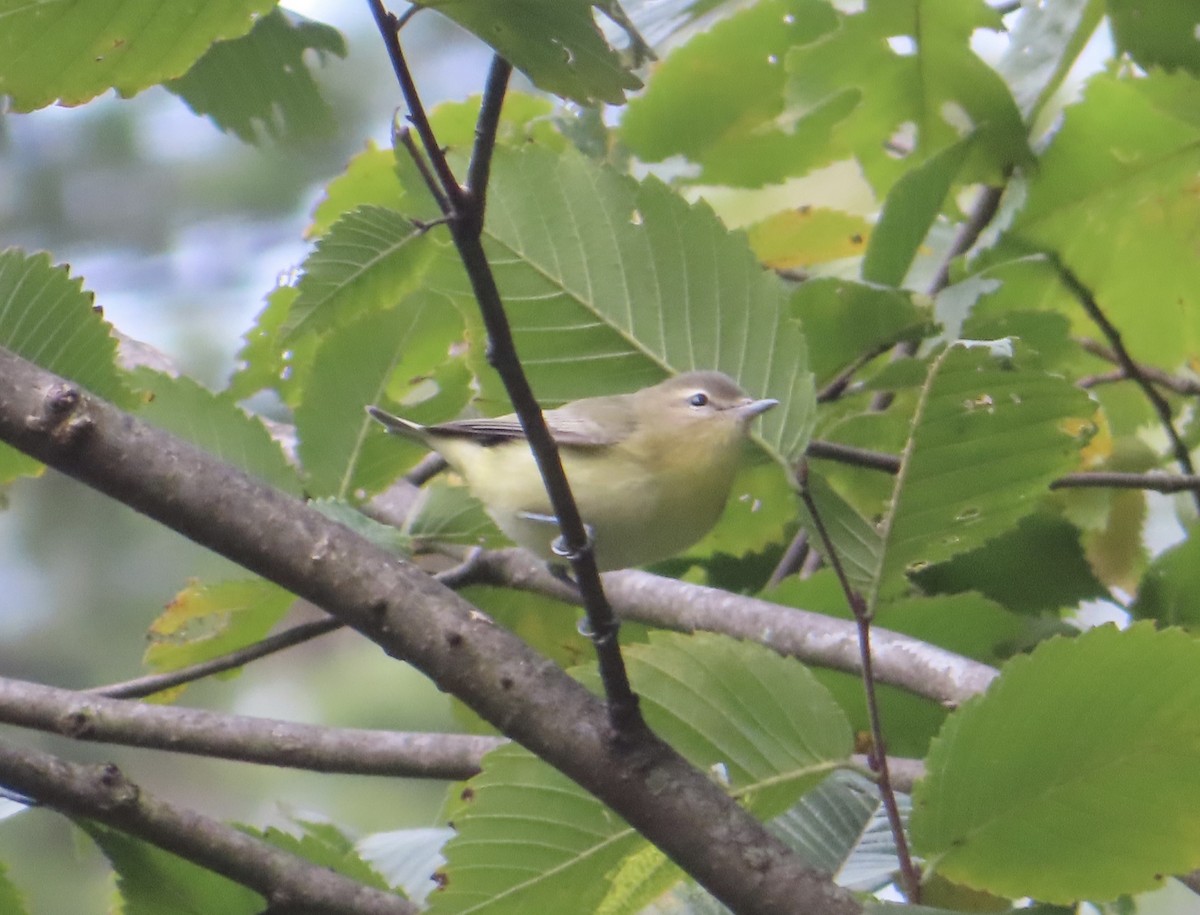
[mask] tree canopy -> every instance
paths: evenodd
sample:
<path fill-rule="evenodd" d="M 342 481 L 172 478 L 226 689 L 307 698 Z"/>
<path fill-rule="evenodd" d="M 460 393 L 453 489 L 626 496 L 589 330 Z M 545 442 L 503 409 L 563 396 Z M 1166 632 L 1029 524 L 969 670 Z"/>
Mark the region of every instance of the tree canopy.
<path fill-rule="evenodd" d="M 646 912 L 1075 911 L 1084 904 L 1127 907 L 1200 884 L 1200 643 L 1197 450 L 1200 445 L 1200 11 L 1128 0 L 912 0 L 617 3 L 539 0 L 366 3 L 378 27 L 369 49 L 269 1 L 0 3 L 0 86 L 11 120 L 162 86 L 221 132 L 303 159 L 334 122 L 322 62 L 372 52 L 397 104 L 390 146 L 369 142 L 322 185 L 301 264 L 286 264 L 243 337 L 234 372 L 213 388 L 114 327 L 78 272 L 49 253 L 0 250 L 0 483 L 58 470 L 232 560 L 245 571 L 190 581 L 149 625 L 144 677 L 91 691 L 0 675 L 0 723 L 108 744 L 104 766 L 7 736 L 0 743 L 0 785 L 12 796 L 0 829 L 19 832 L 32 804 L 63 813 L 106 856 L 121 912 Z M 697 546 L 652 568 L 597 574 L 554 451 L 538 441 L 539 407 L 634 390 L 694 369 L 719 370 L 780 406 L 762 416 L 723 519 Z M 347 627 L 461 702 L 461 734 L 351 729 L 188 708 L 187 685 Z M 358 777 L 448 780 L 440 823 L 359 836 L 341 822 L 297 816 L 289 829 L 223 821 L 186 792 L 148 791 L 117 744 Z M 369 419 L 369 403 L 423 423 L 518 412 L 535 444 L 572 559 L 572 581 L 510 546 L 460 481 Z M 406 40 L 414 19 L 446 17 L 495 52 L 471 97 L 427 107 Z M 0 910 L 32 913 L 19 881 L 0 873 Z M 329 614 L 296 622 L 299 601 Z"/>

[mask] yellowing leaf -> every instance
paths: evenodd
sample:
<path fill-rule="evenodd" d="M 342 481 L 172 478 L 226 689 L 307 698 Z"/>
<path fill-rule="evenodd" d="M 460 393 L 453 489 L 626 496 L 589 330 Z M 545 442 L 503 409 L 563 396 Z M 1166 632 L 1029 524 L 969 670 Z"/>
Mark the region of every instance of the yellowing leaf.
<path fill-rule="evenodd" d="M 778 213 L 748 228 L 747 233 L 751 247 L 760 260 L 767 266 L 777 270 L 802 268 L 818 263 L 862 255 L 870 232 L 870 224 L 860 217 L 830 209 L 804 207 Z"/>

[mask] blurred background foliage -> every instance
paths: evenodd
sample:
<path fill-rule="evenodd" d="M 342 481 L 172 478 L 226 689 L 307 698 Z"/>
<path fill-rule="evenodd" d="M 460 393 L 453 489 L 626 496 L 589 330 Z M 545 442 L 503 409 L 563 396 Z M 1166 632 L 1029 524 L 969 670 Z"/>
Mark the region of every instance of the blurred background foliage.
<path fill-rule="evenodd" d="M 285 269 L 305 256 L 304 230 L 324 186 L 370 138 L 386 145 L 399 94 L 365 3 L 312 2 L 290 7 L 339 29 L 350 53 L 309 55 L 330 117 L 324 132 L 269 138 L 251 146 L 192 112 L 180 97 L 156 87 L 124 100 L 110 93 L 78 109 L 46 108 L 32 114 L 0 117 L 0 245 L 47 251 L 84 280 L 117 328 L 165 353 L 184 373 L 218 388 L 227 382 L 244 332 Z M 47 470 L 43 479 L 19 479 L 3 495 L 8 509 L 0 513 L 0 672 L 71 688 L 92 686 L 140 675 L 147 627 L 191 577 L 214 581 L 244 575 L 237 567 L 68 478 Z M 264 716 L 364 727 L 438 731 L 456 726 L 448 699 L 408 666 L 396 664 L 360 638 L 342 633 L 252 666 L 236 682 L 199 683 L 189 691 L 188 704 Z M 342 778 L 123 749 L 145 785 L 229 819 L 268 824 L 296 812 L 330 817 L 361 832 L 433 823 L 444 794 L 442 784 L 411 780 Z M 0 855 L 35 913 L 98 912 L 104 909 L 110 869 L 94 845 L 76 840 L 66 819 L 35 810 L 0 828 Z M 422 16 L 412 23 L 411 55 L 430 103 L 476 92 L 491 52 L 442 16 Z M 68 754 L 80 760 L 113 758 L 109 748 L 75 744 Z M 71 742 L 25 733 L 22 739 L 61 752 Z M 72 858 L 79 866 L 70 880 L 54 878 Z"/>
<path fill-rule="evenodd" d="M 1141 471 L 1169 464 L 1154 413 L 1132 383 L 1085 383 L 1110 365 L 1077 338 L 1097 332 L 1054 264 L 1067 262 L 1103 299 L 1140 358 L 1166 372 L 1195 370 L 1196 81 L 1200 52 L 1193 20 L 1148 21 L 1134 0 L 1064 0 L 1000 9 L 954 0 L 761 0 L 756 4 L 665 1 L 630 5 L 661 59 L 611 132 L 600 110 L 574 104 L 616 100 L 638 80 L 588 27 L 572 32 L 573 48 L 527 40 L 539 30 L 498 27 L 493 42 L 564 100 L 551 124 L 545 97 L 512 94 L 505 107 L 485 235 L 533 384 L 548 403 L 653 380 L 667 370 L 730 365 L 754 390 L 786 401 L 760 424 L 771 456 L 796 459 L 814 422 L 801 322 L 819 385 L 852 368 L 856 381 L 814 419 L 821 438 L 906 454 L 899 482 L 852 466 L 818 467 L 812 487 L 854 578 L 885 625 L 997 665 L 1054 635 L 1137 614 L 1168 624 L 1195 619 L 1189 541 L 1149 563 L 1196 515 L 1187 499 L 1104 490 L 1045 493 L 1047 482 L 1077 468 Z M 265 125 L 207 90 L 229 65 L 221 50 L 167 89 L 4 121 L 2 239 L 70 264 L 122 332 L 152 345 L 192 378 L 233 393 L 206 399 L 199 384 L 136 372 L 145 417 L 170 429 L 222 411 L 221 445 L 247 442 L 234 400 L 251 396 L 261 413 L 294 419 L 306 493 L 354 502 L 380 489 L 410 456 L 362 417 L 364 399 L 405 406 L 418 419 L 456 414 L 473 394 L 479 409 L 503 411 L 465 279 L 443 236 L 414 232 L 406 216 L 435 217 L 409 160 L 388 150 L 397 91 L 364 6 L 306 8 L 342 31 L 309 24 L 278 32 L 279 14 L 263 17 L 250 36 L 315 63 L 323 93 Z M 1 529 L 0 660 L 4 673 L 79 687 L 134 675 L 147 625 L 194 576 L 208 583 L 242 577 L 228 565 L 73 483 L 52 475 L 13 486 Z M 891 749 L 939 761 L 925 785 L 965 825 L 938 829 L 938 807 L 919 797 L 913 827 L 944 867 L 986 796 L 1001 816 L 1013 800 L 1005 776 L 1056 773 L 1085 798 L 1121 799 L 1067 748 L 1047 766 L 1048 738 L 1022 740 L 988 722 L 1057 732 L 1075 725 L 1111 664 L 1129 660 L 1103 727 L 1076 734 L 1101 756 L 1124 741 L 1154 755 L 1141 730 L 1146 672 L 1185 698 L 1196 688 L 1191 637 L 1141 626 L 1126 634 L 1100 630 L 1017 659 L 1017 705 L 988 696 L 953 714 L 932 701 L 885 689 Z M 460 714 L 421 678 L 350 636 L 335 636 L 254 667 L 238 681 L 192 687 L 187 702 L 304 721 L 410 729 L 454 728 Z M 254 822 L 327 815 L 355 832 L 435 823 L 441 788 L 257 770 L 123 751 L 144 784 L 217 815 Z M 760 454 L 719 529 L 692 554 L 659 569 L 733 590 L 760 591 L 796 524 L 783 475 Z M 55 881 L 36 869 L 61 860 L 72 833 L 56 817 L 24 814 L 18 838 L 0 823 L 0 853 L 39 911 L 94 910 L 101 880 Z M 418 16 L 404 34 L 427 104 L 479 91 L 489 52 L 440 16 Z M 588 655 L 567 613 L 533 615 L 530 599 L 478 588 L 469 597 L 565 664 Z M 862 719 L 858 682 L 823 670 L 805 688 L 837 699 L 834 759 Z M 768 591 L 770 599 L 839 615 L 844 601 L 827 572 Z M 444 105 L 433 117 L 456 168 L 473 134 L 473 107 Z M 1146 831 L 1175 815 L 1153 782 L 1124 798 Z M 947 263 L 952 239 L 979 207 L 988 226 L 972 257 Z M 501 26 L 528 25 L 531 8 L 557 27 L 563 4 L 508 5 Z M 486 2 L 445 7 L 468 30 L 490 23 Z M 270 135 L 249 147 L 187 111 L 180 97 L 242 136 Z M 1171 398 L 1190 446 L 1200 430 L 1193 405 Z M 942 793 L 938 778 L 957 766 L 982 784 Z M 1196 732 L 1190 709 L 1177 709 L 1169 725 L 1189 748 Z M 646 50 L 620 20 L 609 33 L 634 60 Z M 1165 760 L 1162 778 L 1197 791 L 1193 770 Z M 912 358 L 888 361 L 883 353 L 896 341 L 925 342 Z M 630 630 L 636 656 L 674 643 Z M 509 846 L 513 875 L 547 856 Z M 1105 841 L 1102 827 L 1077 822 L 1071 842 Z M 1087 892 L 1042 883 L 1043 899 L 1076 899 Z M 787 296 L 755 258 L 799 282 Z M 931 741 L 944 722 L 970 752 Z M 1175 682 L 1154 666 L 1165 650 L 1176 652 Z M 531 761 L 510 748 L 499 763 L 521 773 Z M 1005 859 L 983 842 L 965 850 L 988 863 Z M 576 894 L 569 881 L 546 880 L 538 892 Z M 302 484 L 270 446 L 289 492 Z M 477 530 L 446 501 L 441 516 Z M 1062 678 L 1057 666 L 1075 656 L 1082 669 Z M 1015 826 L 1009 839 L 1024 852 L 1034 847 Z M 940 349 L 956 337 L 990 342 Z M 726 696 L 746 688 L 731 672 Z M 893 408 L 871 412 L 884 391 Z"/>

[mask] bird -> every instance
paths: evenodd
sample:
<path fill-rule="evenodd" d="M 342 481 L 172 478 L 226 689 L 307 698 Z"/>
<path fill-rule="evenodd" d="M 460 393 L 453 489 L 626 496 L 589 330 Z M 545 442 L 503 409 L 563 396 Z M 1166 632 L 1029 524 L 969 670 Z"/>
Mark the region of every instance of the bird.
<path fill-rule="evenodd" d="M 650 564 L 681 553 L 701 539 L 719 520 L 732 488 L 752 420 L 778 404 L 778 400 L 750 398 L 731 377 L 716 371 L 688 371 L 632 393 L 584 398 L 544 412 L 545 421 L 554 440 L 579 511 L 592 539 L 596 564 L 603 571 Z M 369 405 L 366 411 L 391 433 L 420 443 L 443 456 L 510 539 L 552 563 L 563 559 L 552 547 L 557 531 L 557 521 L 523 430 L 516 416 L 457 420 L 430 426 L 420 425 Z"/>

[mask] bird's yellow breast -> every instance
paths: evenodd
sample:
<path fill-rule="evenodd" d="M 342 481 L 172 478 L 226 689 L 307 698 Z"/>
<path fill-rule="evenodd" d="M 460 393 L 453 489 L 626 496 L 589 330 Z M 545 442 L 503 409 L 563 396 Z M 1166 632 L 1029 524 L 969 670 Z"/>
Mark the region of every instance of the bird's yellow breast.
<path fill-rule="evenodd" d="M 597 562 L 601 569 L 615 569 L 654 562 L 679 553 L 703 537 L 721 515 L 736 471 L 742 438 L 731 434 L 726 442 L 693 442 L 675 437 L 667 449 L 658 448 L 650 437 L 645 439 L 645 447 L 632 449 L 620 445 L 599 447 L 560 447 L 561 459 L 582 518 L 594 532 Z M 439 450 L 487 508 L 499 527 L 513 540 L 545 558 L 554 558 L 549 545 L 558 535 L 557 525 L 526 516 L 554 514 L 527 443 L 515 440 L 485 448 L 467 439 L 446 439 L 436 443 Z"/>

